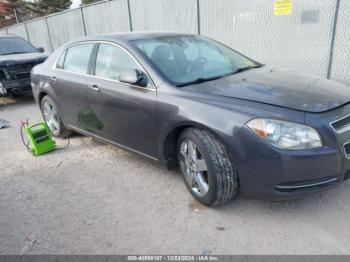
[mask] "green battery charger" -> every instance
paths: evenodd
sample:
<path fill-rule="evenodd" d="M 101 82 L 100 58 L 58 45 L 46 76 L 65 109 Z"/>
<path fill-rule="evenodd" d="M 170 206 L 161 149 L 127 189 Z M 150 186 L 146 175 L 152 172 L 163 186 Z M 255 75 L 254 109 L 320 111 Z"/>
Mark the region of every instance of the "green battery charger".
<path fill-rule="evenodd" d="M 55 142 L 52 137 L 49 128 L 46 123 L 40 123 L 36 124 L 25 127 L 25 131 L 28 137 L 29 141 L 31 145 L 31 150 L 33 154 L 38 156 L 49 152 L 55 150 Z"/>

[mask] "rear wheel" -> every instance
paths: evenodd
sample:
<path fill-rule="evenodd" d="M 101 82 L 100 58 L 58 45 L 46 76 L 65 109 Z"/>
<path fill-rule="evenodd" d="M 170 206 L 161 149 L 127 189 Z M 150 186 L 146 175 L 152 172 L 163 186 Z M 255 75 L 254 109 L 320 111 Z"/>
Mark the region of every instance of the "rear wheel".
<path fill-rule="evenodd" d="M 59 137 L 63 138 L 69 136 L 71 133 L 71 131 L 65 128 L 61 119 L 58 112 L 57 107 L 53 100 L 48 96 L 45 96 L 41 101 L 41 110 L 43 117 L 51 132 L 54 137 Z"/>
<path fill-rule="evenodd" d="M 237 173 L 229 156 L 224 145 L 208 132 L 203 130 L 193 128 L 189 128 L 182 133 L 178 141 L 177 152 L 178 164 L 187 187 L 193 197 L 205 205 L 212 206 L 221 204 L 231 199 L 237 194 L 238 188 L 238 178 Z"/>

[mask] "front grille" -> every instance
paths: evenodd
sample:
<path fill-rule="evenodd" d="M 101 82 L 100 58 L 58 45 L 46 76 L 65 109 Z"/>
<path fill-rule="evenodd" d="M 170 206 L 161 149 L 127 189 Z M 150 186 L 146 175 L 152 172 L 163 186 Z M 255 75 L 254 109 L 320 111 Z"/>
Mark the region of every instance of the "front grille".
<path fill-rule="evenodd" d="M 349 115 L 337 120 L 330 123 L 331 127 L 338 133 L 342 133 L 350 130 L 350 115 Z"/>
<path fill-rule="evenodd" d="M 30 72 L 24 72 L 22 73 L 17 73 L 16 76 L 17 79 L 25 79 L 30 78 Z"/>
<path fill-rule="evenodd" d="M 10 80 L 16 80 L 29 79 L 30 77 L 30 72 L 33 67 L 39 63 L 35 63 L 31 62 L 32 63 L 27 63 L 14 65 L 7 67 L 6 70 L 8 73 L 10 77 L 9 81 Z"/>
<path fill-rule="evenodd" d="M 6 69 L 10 72 L 25 71 L 29 71 L 37 64 L 39 63 L 30 62 L 32 63 L 27 63 L 12 65 L 7 67 Z"/>
<path fill-rule="evenodd" d="M 18 88 L 30 87 L 30 80 L 31 79 L 27 78 L 26 79 L 12 80 L 3 81 L 2 83 L 3 87 L 7 89 Z"/>

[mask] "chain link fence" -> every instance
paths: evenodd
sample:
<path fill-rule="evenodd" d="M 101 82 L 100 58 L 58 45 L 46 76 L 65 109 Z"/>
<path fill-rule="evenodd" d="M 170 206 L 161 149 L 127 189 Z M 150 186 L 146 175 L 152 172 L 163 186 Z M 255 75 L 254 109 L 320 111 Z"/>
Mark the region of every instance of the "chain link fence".
<path fill-rule="evenodd" d="M 330 78 L 350 86 L 350 1 L 344 0 L 293 0 L 292 14 L 278 16 L 274 15 L 273 6 L 275 0 L 143 0 L 113 0 L 100 2 L 86 6 L 33 20 L 0 30 L 0 34 L 13 34 L 18 35 L 26 39 L 36 46 L 43 46 L 50 53 L 66 42 L 85 35 L 130 31 L 143 31 L 147 30 L 156 31 L 164 30 L 200 34 L 211 37 L 228 45 L 260 62 L 273 66 L 317 75 Z"/>

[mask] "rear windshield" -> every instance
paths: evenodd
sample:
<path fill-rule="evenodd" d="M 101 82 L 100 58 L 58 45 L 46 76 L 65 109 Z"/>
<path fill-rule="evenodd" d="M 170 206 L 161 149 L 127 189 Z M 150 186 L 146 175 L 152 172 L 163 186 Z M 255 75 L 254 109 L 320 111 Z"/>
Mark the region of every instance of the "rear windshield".
<path fill-rule="evenodd" d="M 23 53 L 34 53 L 38 51 L 30 44 L 23 39 L 18 37 L 12 37 L 10 38 L 0 38 L 0 55 L 18 54 Z"/>
<path fill-rule="evenodd" d="M 257 65 L 254 61 L 223 45 L 215 41 L 200 36 L 190 35 L 177 35 L 137 40 L 132 42 L 141 52 L 145 54 L 150 61 L 170 82 L 179 86 L 198 80 L 202 81 L 208 79 L 219 78 L 237 72 L 238 69 L 256 67 Z"/>

